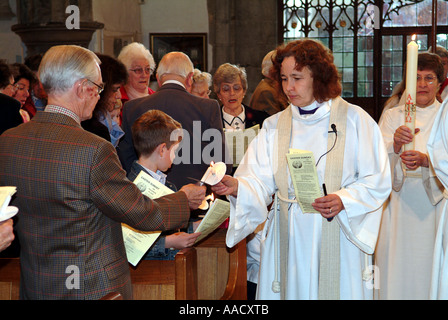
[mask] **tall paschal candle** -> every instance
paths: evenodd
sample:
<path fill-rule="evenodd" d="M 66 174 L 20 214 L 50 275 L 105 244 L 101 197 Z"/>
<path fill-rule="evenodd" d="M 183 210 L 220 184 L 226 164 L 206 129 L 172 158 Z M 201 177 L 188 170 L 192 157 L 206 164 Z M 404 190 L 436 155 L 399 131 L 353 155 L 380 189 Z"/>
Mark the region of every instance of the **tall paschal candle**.
<path fill-rule="evenodd" d="M 407 49 L 406 76 L 406 85 L 405 114 L 405 125 L 411 129 L 412 134 L 414 134 L 415 128 L 416 106 L 416 92 L 417 76 L 418 54 L 418 46 L 415 41 L 415 35 L 414 35 L 411 42 L 408 44 Z M 414 140 L 410 143 L 404 145 L 404 150 L 414 150 Z"/>

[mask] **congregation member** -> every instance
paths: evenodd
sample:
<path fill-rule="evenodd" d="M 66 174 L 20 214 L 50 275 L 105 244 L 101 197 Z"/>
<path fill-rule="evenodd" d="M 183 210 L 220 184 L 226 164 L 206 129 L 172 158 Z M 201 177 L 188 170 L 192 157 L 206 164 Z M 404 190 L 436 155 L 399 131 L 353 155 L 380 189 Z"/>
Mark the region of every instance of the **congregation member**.
<path fill-rule="evenodd" d="M 229 226 L 226 240 L 227 246 L 232 247 L 249 235 L 267 219 L 261 238 L 261 257 L 257 295 L 257 299 L 373 299 L 373 292 L 366 283 L 363 273 L 371 265 L 381 217 L 381 208 L 391 191 L 391 178 L 388 158 L 380 130 L 374 120 L 360 107 L 347 103 L 340 97 L 341 87 L 340 79 L 331 52 L 318 41 L 307 39 L 289 42 L 278 48 L 271 73 L 289 99 L 290 107 L 268 118 L 258 136 L 252 141 L 233 178 L 228 175 L 212 189 L 219 194 L 229 195 L 231 206 Z M 325 183 L 328 196 L 323 190 L 310 206 L 319 213 L 303 212 L 294 195 L 294 188 L 287 172 L 286 155 L 290 148 L 312 151 L 317 161 L 317 175 L 320 186 Z M 271 212 L 266 211 L 274 194 L 275 198 Z"/>
<path fill-rule="evenodd" d="M 221 113 L 224 130 L 231 131 L 248 129 L 257 125 L 261 128 L 264 120 L 270 115 L 267 112 L 255 110 L 243 104 L 243 100 L 246 94 L 248 87 L 247 75 L 245 69 L 239 66 L 228 63 L 220 65 L 216 71 L 213 78 L 214 91 L 222 104 Z M 248 280 L 247 284 L 248 288 L 248 299 L 253 300 L 255 296 L 255 290 L 258 277 L 260 246 L 260 232 L 256 232 L 247 238 L 247 260 Z M 237 169 L 234 165 L 232 173 Z"/>
<path fill-rule="evenodd" d="M 12 70 L 9 64 L 2 60 L 0 60 L 0 103 L 2 110 L 2 115 L 0 118 L 0 134 L 6 130 L 17 126 L 24 122 L 20 114 L 20 110 L 21 106 L 20 102 L 12 97 L 18 89 L 14 85 L 14 78 Z"/>
<path fill-rule="evenodd" d="M 275 49 L 266 54 L 262 61 L 261 68 L 263 79 L 259 82 L 252 95 L 249 104 L 250 107 L 255 110 L 263 111 L 271 115 L 283 110 L 288 106 L 288 102 L 283 92 L 277 90 L 275 83 L 275 80 L 270 77 L 270 70 L 272 66 L 272 60 L 275 55 Z"/>
<path fill-rule="evenodd" d="M 225 63 L 218 67 L 213 77 L 213 89 L 222 105 L 221 110 L 221 115 L 223 123 L 223 128 L 226 130 L 242 130 L 253 127 L 258 124 L 261 127 L 264 120 L 269 116 L 266 112 L 254 110 L 251 108 L 243 104 L 243 100 L 246 94 L 248 88 L 247 75 L 245 69 L 239 66 L 228 63 Z"/>
<path fill-rule="evenodd" d="M 114 58 L 109 56 L 96 53 L 101 62 L 101 71 L 103 82 L 105 82 L 104 90 L 100 94 L 100 98 L 93 111 L 92 118 L 84 121 L 81 124 L 84 129 L 98 135 L 111 142 L 114 147 L 117 147 L 120 140 L 123 137 L 124 133 L 120 126 L 121 96 L 120 88 L 127 82 L 128 76 L 126 68 L 121 62 Z"/>
<path fill-rule="evenodd" d="M 184 132 L 183 138 L 181 142 L 173 165 L 167 174 L 167 179 L 173 183 L 179 188 L 195 180 L 199 182 L 212 161 L 216 163 L 225 160 L 225 142 L 219 108 L 217 101 L 213 99 L 204 99 L 188 93 L 191 86 L 194 67 L 189 57 L 181 52 L 170 52 L 161 59 L 156 74 L 159 85 L 157 92 L 147 97 L 127 102 L 123 109 L 123 120 L 122 125 L 125 135 L 119 145 L 118 152 L 124 168 L 129 172 L 131 165 L 137 158 L 132 139 L 131 125 L 144 113 L 149 110 L 156 109 L 163 111 L 181 124 Z"/>
<path fill-rule="evenodd" d="M 146 47 L 142 44 L 137 42 L 133 42 L 124 47 L 121 51 L 117 59 L 124 64 L 129 74 L 128 82 L 120 88 L 121 96 L 123 105 L 128 101 L 139 98 L 145 97 L 154 93 L 154 91 L 149 86 L 150 79 L 156 68 L 156 64 L 152 55 Z"/>
<path fill-rule="evenodd" d="M 22 117 L 24 123 L 29 121 L 31 118 L 30 114 L 23 108 L 27 100 L 30 95 L 30 91 L 31 89 L 37 81 L 37 79 L 33 72 L 29 69 L 26 65 L 18 63 L 13 63 L 12 67 L 14 78 L 14 86 L 17 87 L 13 97 L 19 101 L 21 105 L 20 114 Z"/>
<path fill-rule="evenodd" d="M 43 111 L 47 103 L 47 96 L 43 87 L 37 76 L 39 66 L 43 56 L 43 54 L 36 54 L 26 58 L 24 64 L 33 72 L 36 77 L 36 81 L 34 83 L 31 87 L 30 94 L 22 108 L 24 110 L 30 115 L 30 118 L 34 117 L 37 111 Z"/>
<path fill-rule="evenodd" d="M 163 185 L 175 192 L 177 188 L 174 184 L 167 180 L 165 172 L 170 168 L 175 157 L 175 153 L 182 138 L 181 124 L 160 110 L 149 110 L 134 122 L 132 129 L 132 133 L 134 145 L 138 158 L 132 165 L 131 169 L 127 177 L 133 182 L 142 171 Z M 177 231 L 170 231 L 162 233 L 150 249 L 144 256 L 144 259 L 153 260 L 174 260 L 176 255 L 179 250 L 190 247 L 194 244 L 200 233 L 193 233 L 193 224 L 189 224 L 188 228 L 183 229 L 191 232 Z"/>
<path fill-rule="evenodd" d="M 194 69 L 193 77 L 192 80 L 193 80 L 192 85 L 189 91 L 191 94 L 204 98 L 209 98 L 210 96 L 211 91 L 210 89 L 212 85 L 212 78 L 211 74 L 207 72 L 203 72 L 198 69 Z"/>
<path fill-rule="evenodd" d="M 0 185 L 17 186 L 17 192 L 10 204 L 20 208 L 17 229 L 21 245 L 20 262 L 21 267 L 20 284 L 20 298 L 37 300 L 44 299 L 65 299 L 88 300 L 99 299 L 111 292 L 119 292 L 124 299 L 132 299 L 132 284 L 122 235 L 121 222 L 142 231 L 167 230 L 184 227 L 189 220 L 190 210 L 198 207 L 205 197 L 205 188 L 192 185 L 186 186 L 176 193 L 152 200 L 142 194 L 135 184 L 128 180 L 121 166 L 114 147 L 108 141 L 82 129 L 80 122 L 91 117 L 103 86 L 98 57 L 87 49 L 71 45 L 51 47 L 44 56 L 39 71 L 39 77 L 48 95 L 48 105 L 29 122 L 7 131 L 0 138 Z"/>
<path fill-rule="evenodd" d="M 424 52 L 418 55 L 417 72 L 416 98 L 415 135 L 405 124 L 405 109 L 403 105 L 389 109 L 384 114 L 379 124 L 388 151 L 391 168 L 393 190 L 384 208 L 377 248 L 375 255 L 375 264 L 378 268 L 380 273 L 378 287 L 378 299 L 398 300 L 428 299 L 431 280 L 432 259 L 438 221 L 441 209 L 445 203 L 443 195 L 444 189 L 437 177 L 429 159 L 426 145 L 435 119 L 441 104 L 436 98 L 441 84 L 444 80 L 444 70 L 439 55 Z M 413 143 L 413 148 L 406 150 L 404 146 L 409 143 Z"/>

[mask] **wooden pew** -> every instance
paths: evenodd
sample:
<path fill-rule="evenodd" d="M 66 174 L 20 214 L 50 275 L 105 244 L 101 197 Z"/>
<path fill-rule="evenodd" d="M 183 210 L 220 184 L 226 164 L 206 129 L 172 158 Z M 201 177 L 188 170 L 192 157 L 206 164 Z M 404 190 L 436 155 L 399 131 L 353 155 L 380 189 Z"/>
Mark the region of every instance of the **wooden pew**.
<path fill-rule="evenodd" d="M 225 238 L 226 230 L 220 228 L 192 248 L 183 250 L 178 253 L 174 261 L 143 260 L 136 267 L 130 266 L 130 270 L 135 300 L 216 300 L 220 299 L 229 300 L 243 300 L 247 298 L 246 289 L 246 280 L 247 276 L 246 265 L 246 241 L 241 242 L 233 248 L 229 249 L 225 245 Z M 0 300 L 19 300 L 20 273 L 20 258 L 0 258 Z M 107 300 L 121 299 L 117 295 L 103 297 Z"/>
<path fill-rule="evenodd" d="M 19 258 L 0 258 L 0 300 L 19 300 L 20 275 L 20 262 Z"/>
<path fill-rule="evenodd" d="M 246 240 L 242 241 L 233 248 L 227 248 L 225 243 L 226 229 L 217 229 L 212 235 L 206 238 L 195 246 L 197 252 L 198 266 L 198 273 L 200 276 L 200 280 L 198 284 L 198 298 L 210 300 L 243 300 L 247 299 L 247 278 L 246 255 Z"/>
<path fill-rule="evenodd" d="M 196 252 L 195 248 L 188 248 L 177 253 L 174 261 L 158 260 L 143 260 L 135 267 L 131 266 L 130 269 L 133 286 L 133 294 L 135 300 L 197 300 L 197 265 Z"/>
<path fill-rule="evenodd" d="M 192 248 L 180 251 L 176 256 L 175 261 L 142 260 L 136 267 L 131 267 L 131 276 L 134 289 L 134 300 L 144 300 L 149 299 L 154 300 L 217 300 L 221 299 L 230 300 L 242 300 L 247 298 L 246 281 L 247 277 L 246 264 L 246 241 L 242 241 L 231 250 L 225 246 L 226 229 L 218 229 Z"/>

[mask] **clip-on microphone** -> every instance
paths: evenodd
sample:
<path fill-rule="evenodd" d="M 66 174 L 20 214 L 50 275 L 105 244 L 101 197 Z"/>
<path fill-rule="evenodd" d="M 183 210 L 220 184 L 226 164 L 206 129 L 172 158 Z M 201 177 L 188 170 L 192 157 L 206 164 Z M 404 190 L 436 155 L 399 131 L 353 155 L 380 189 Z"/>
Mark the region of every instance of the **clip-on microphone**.
<path fill-rule="evenodd" d="M 328 131 L 328 133 L 335 133 L 336 137 L 333 145 L 329 150 L 320 157 L 316 164 L 316 167 L 323 156 L 327 154 L 331 151 L 332 151 L 335 146 L 337 139 L 337 131 L 335 123 L 331 124 L 332 131 Z M 325 183 L 323 185 L 324 194 L 326 197 L 327 193 L 326 190 Z M 334 219 L 332 218 L 327 218 L 328 222 L 330 222 Z"/>

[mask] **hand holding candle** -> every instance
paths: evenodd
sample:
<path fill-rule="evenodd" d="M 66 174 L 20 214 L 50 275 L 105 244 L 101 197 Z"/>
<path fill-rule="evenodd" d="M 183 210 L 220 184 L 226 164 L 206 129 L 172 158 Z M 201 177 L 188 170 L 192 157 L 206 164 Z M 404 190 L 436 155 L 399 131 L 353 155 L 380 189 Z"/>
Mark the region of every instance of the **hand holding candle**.
<path fill-rule="evenodd" d="M 405 108 L 405 124 L 411 131 L 414 136 L 415 129 L 416 103 L 416 95 L 417 75 L 418 53 L 418 46 L 415 41 L 415 35 L 414 35 L 411 42 L 408 44 L 407 49 L 406 75 Z M 412 142 L 404 145 L 404 150 L 414 150 L 414 139 Z"/>
<path fill-rule="evenodd" d="M 226 167 L 225 163 L 221 162 L 215 163 L 212 162 L 202 178 L 201 181 L 202 184 L 206 184 L 212 186 L 213 186 L 220 182 L 224 176 L 226 172 L 227 167 Z"/>

